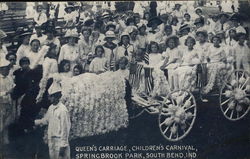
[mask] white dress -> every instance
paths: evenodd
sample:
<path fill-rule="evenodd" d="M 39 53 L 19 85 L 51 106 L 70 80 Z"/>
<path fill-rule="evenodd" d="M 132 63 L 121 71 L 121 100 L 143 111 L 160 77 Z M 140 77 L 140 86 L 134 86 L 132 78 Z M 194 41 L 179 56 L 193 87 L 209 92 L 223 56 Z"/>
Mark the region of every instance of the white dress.
<path fill-rule="evenodd" d="M 207 69 L 208 75 L 207 73 L 208 78 L 208 82 L 206 86 L 204 87 L 203 92 L 205 94 L 209 92 L 213 89 L 215 85 L 219 88 L 221 87 L 223 81 L 226 76 L 227 72 L 226 63 L 223 62 L 226 61 L 226 55 L 224 47 L 215 48 L 215 47 L 211 45 L 208 50 L 208 55 L 207 53 L 206 59 L 209 58 L 210 60 L 207 64 Z"/>
<path fill-rule="evenodd" d="M 94 58 L 90 64 L 89 69 L 90 72 L 95 73 L 104 72 L 106 69 L 107 59 L 103 57 L 101 58 L 97 57 L 95 58 Z"/>
<path fill-rule="evenodd" d="M 192 50 L 186 50 L 183 54 L 181 61 L 180 68 L 179 66 L 176 70 L 176 73 L 179 84 L 178 83 L 179 89 L 183 89 L 192 91 L 195 87 L 196 81 L 196 71 L 197 65 L 195 65 L 200 63 L 200 59 L 198 54 L 198 50 L 194 49 Z"/>

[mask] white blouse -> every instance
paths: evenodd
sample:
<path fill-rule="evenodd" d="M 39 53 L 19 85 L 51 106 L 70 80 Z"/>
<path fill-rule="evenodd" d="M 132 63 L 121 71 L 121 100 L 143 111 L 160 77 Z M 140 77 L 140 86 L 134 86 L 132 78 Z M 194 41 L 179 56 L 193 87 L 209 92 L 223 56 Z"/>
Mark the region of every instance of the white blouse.
<path fill-rule="evenodd" d="M 103 57 L 101 58 L 98 57 L 94 58 L 90 64 L 89 69 L 89 71 L 93 73 L 97 73 L 101 71 L 102 72 L 104 72 L 106 69 L 107 59 Z"/>
<path fill-rule="evenodd" d="M 122 57 L 127 57 L 129 61 L 132 61 L 133 58 L 135 53 L 134 50 L 134 46 L 131 44 L 130 43 L 127 47 L 127 49 L 128 55 L 125 55 L 126 47 L 123 45 L 118 47 L 117 50 L 117 54 L 115 56 L 116 61 L 117 61 Z"/>
<path fill-rule="evenodd" d="M 71 61 L 71 63 L 75 63 L 78 59 L 80 56 L 80 48 L 78 44 L 77 44 L 73 46 L 69 45 L 70 44 L 66 44 L 62 46 L 60 52 L 58 60 L 58 64 L 59 63 L 63 60 L 65 60 L 63 59 Z"/>

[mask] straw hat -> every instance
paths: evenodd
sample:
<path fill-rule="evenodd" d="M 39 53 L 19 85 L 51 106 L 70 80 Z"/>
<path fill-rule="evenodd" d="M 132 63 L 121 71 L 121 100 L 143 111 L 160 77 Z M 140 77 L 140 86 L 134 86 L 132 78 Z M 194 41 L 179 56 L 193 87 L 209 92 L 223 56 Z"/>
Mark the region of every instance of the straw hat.
<path fill-rule="evenodd" d="M 116 23 L 111 21 L 109 21 L 106 26 L 106 31 L 108 27 L 113 26 L 115 29 L 116 27 Z"/>
<path fill-rule="evenodd" d="M 114 32 L 112 31 L 107 31 L 105 34 L 105 39 L 108 38 L 116 38 L 116 36 Z"/>
<path fill-rule="evenodd" d="M 73 29 L 71 30 L 67 30 L 66 35 L 65 33 L 65 38 L 70 37 L 72 37 L 79 38 L 79 34 L 78 33 L 76 30 L 77 29 Z"/>
<path fill-rule="evenodd" d="M 2 39 L 6 37 L 7 37 L 7 35 L 4 31 L 0 29 L 0 39 Z"/>

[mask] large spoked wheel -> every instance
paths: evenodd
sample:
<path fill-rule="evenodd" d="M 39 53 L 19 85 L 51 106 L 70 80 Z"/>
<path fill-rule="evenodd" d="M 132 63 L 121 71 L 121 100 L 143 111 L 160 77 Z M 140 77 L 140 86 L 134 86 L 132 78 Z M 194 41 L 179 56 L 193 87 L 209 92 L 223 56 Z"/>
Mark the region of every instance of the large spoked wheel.
<path fill-rule="evenodd" d="M 183 90 L 177 90 L 172 92 L 171 92 L 163 102 L 159 113 L 159 120 L 158 120 L 161 133 L 164 137 L 166 139 L 170 141 L 177 141 L 183 139 L 190 131 L 193 126 L 196 116 L 197 111 L 197 107 L 196 102 L 194 97 L 189 91 Z"/>
<path fill-rule="evenodd" d="M 225 80 L 220 92 L 220 107 L 223 114 L 226 118 L 232 121 L 236 121 L 242 119 L 249 112 L 250 108 L 250 80 L 249 73 L 243 70 L 236 70 Z"/>

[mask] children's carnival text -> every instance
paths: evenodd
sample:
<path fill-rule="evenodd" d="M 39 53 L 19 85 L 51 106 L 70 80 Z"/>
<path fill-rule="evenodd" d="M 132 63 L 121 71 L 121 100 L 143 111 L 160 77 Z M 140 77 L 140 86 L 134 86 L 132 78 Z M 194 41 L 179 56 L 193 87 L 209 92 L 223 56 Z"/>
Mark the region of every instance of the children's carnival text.
<path fill-rule="evenodd" d="M 197 156 L 197 151 L 198 151 L 194 146 L 190 145 L 157 145 L 133 146 L 127 147 L 129 146 L 98 146 L 92 145 L 90 146 L 83 146 L 75 147 L 75 155 L 76 159 L 157 159 L 166 158 L 170 159 L 179 158 L 191 158 L 195 159 Z"/>

